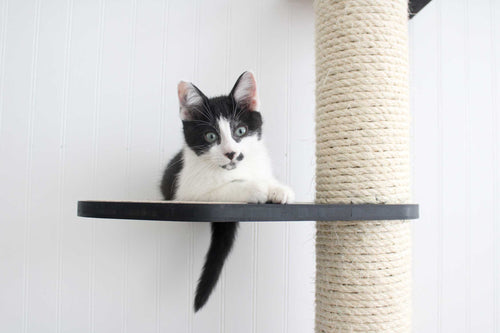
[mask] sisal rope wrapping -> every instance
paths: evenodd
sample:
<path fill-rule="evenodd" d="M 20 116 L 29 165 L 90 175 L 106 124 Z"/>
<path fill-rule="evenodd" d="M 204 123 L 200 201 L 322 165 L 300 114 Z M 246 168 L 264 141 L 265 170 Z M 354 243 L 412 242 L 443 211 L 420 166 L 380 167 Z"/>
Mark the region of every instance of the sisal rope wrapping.
<path fill-rule="evenodd" d="M 317 0 L 315 4 L 316 22 L 316 135 L 317 174 L 316 202 L 321 203 L 364 203 L 393 204 L 410 202 L 409 114 L 407 0 Z M 316 293 L 316 332 L 411 332 L 411 238 L 409 221 L 365 221 L 359 222 L 317 222 L 316 255 L 317 260 Z"/>

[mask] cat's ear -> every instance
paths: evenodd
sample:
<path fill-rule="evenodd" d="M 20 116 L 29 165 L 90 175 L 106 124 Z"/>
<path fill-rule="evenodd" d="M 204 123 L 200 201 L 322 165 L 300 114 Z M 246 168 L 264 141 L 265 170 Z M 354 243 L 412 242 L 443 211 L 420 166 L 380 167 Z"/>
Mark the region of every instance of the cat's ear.
<path fill-rule="evenodd" d="M 189 82 L 181 81 L 178 84 L 178 94 L 180 110 L 180 118 L 184 121 L 189 121 L 193 119 L 193 113 L 203 107 L 204 100 L 205 96 L 196 86 Z"/>
<path fill-rule="evenodd" d="M 230 93 L 234 100 L 240 105 L 252 111 L 257 110 L 258 106 L 258 101 L 256 81 L 254 76 L 252 72 L 247 71 L 240 75 Z"/>

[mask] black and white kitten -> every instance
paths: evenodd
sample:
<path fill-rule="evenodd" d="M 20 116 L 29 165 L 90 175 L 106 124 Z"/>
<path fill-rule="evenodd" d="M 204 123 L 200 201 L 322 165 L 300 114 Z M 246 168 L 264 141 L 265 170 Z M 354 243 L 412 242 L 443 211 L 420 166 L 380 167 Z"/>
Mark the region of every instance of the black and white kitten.
<path fill-rule="evenodd" d="M 273 177 L 270 160 L 262 139 L 262 116 L 257 110 L 257 92 L 255 78 L 251 72 L 244 72 L 238 79 L 229 95 L 211 98 L 207 98 L 194 84 L 182 81 L 178 85 L 178 94 L 180 106 L 180 116 L 183 123 L 185 146 L 169 163 L 164 173 L 161 185 L 161 190 L 166 200 L 220 202 L 278 203 L 285 204 L 293 201 L 294 193 L 290 188 L 281 184 Z M 211 242 L 196 292 L 194 307 L 195 311 L 199 310 L 206 302 L 216 284 L 225 261 L 232 247 L 236 232 L 237 222 L 211 223 L 212 234 Z"/>

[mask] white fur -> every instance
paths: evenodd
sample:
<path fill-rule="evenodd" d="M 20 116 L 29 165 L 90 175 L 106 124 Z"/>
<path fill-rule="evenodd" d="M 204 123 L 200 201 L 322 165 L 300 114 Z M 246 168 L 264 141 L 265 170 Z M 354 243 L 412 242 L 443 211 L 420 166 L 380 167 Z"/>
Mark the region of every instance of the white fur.
<path fill-rule="evenodd" d="M 226 119 L 222 118 L 218 120 L 219 134 L 221 138 L 220 150 L 222 155 L 225 157 L 224 154 L 228 153 L 235 152 L 235 156 L 238 156 L 240 152 L 238 143 L 233 139 L 230 124 Z M 228 162 L 227 157 L 225 162 Z"/>
<path fill-rule="evenodd" d="M 254 136 L 245 137 L 238 143 L 232 138 L 227 120 L 221 120 L 219 124 L 221 131 L 221 145 L 215 145 L 206 153 L 198 156 L 188 147 L 183 147 L 183 167 L 178 177 L 178 187 L 174 200 L 187 201 L 230 202 L 242 202 L 263 203 L 269 201 L 276 203 L 288 203 L 294 201 L 294 193 L 290 188 L 279 183 L 272 175 L 271 163 L 263 141 Z M 224 154 L 233 150 L 236 156 L 243 152 L 245 158 L 241 161 L 236 161 L 236 168 L 227 171 L 222 166 L 230 162 Z"/>

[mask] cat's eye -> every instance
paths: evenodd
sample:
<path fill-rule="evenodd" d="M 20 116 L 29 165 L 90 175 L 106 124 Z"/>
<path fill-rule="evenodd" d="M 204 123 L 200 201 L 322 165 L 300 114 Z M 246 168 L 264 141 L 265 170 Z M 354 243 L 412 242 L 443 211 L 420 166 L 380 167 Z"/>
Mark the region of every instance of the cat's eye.
<path fill-rule="evenodd" d="M 247 128 L 245 126 L 241 126 L 237 128 L 235 132 L 236 136 L 240 137 L 244 136 L 247 132 Z"/>
<path fill-rule="evenodd" d="M 209 132 L 205 134 L 204 137 L 207 142 L 212 143 L 216 141 L 218 137 L 216 136 L 218 135 L 213 132 Z"/>

